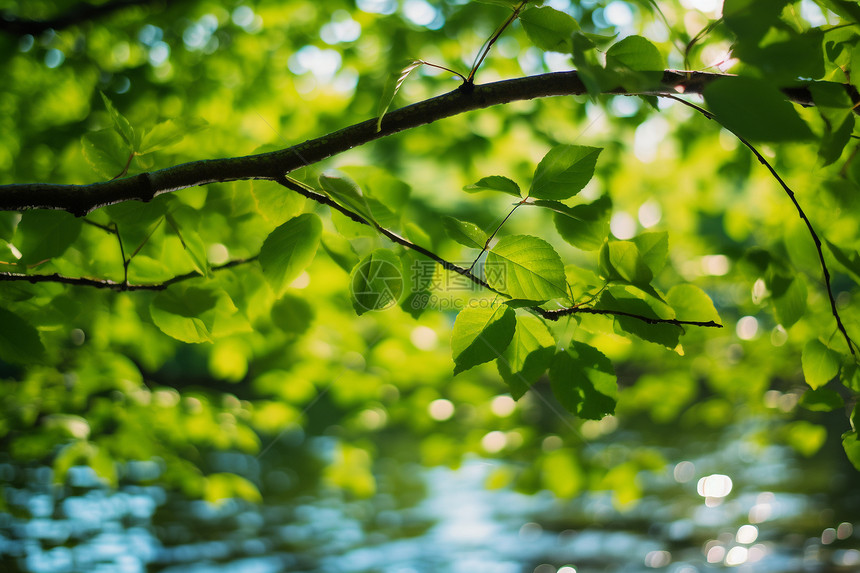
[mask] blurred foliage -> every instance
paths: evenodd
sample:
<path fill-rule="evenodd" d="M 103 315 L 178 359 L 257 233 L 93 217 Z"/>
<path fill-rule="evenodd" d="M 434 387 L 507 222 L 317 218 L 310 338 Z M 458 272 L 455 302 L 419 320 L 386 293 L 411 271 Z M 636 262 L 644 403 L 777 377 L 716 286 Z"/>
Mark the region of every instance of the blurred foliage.
<path fill-rule="evenodd" d="M 820 234 L 839 312 L 850 336 L 859 336 L 860 174 L 851 94 L 824 83 L 810 89 L 817 108 L 789 104 L 778 90 L 810 79 L 850 84 L 860 55 L 857 6 L 836 0 L 725 1 L 721 18 L 716 3 L 685 0 L 498 2 L 391 0 L 160 2 L 154 0 L 39 34 L 0 32 L 0 184 L 32 182 L 92 183 L 202 159 L 242 156 L 302 142 L 460 86 L 445 66 L 465 76 L 513 8 L 520 17 L 503 30 L 475 75 L 476 83 L 577 67 L 591 95 L 523 101 L 457 116 L 374 142 L 290 174 L 343 206 L 468 269 L 492 236 L 483 268 L 488 284 L 515 301 L 479 287 L 341 214 L 267 181 L 220 182 L 97 210 L 83 219 L 55 211 L 0 212 L 0 270 L 154 284 L 190 274 L 161 292 L 124 292 L 46 282 L 0 281 L 0 442 L 16 460 L 52 462 L 57 483 L 74 464 L 89 464 L 108 484 L 117 484 L 131 460 L 158 460 L 158 481 L 214 502 L 236 496 L 259 502 L 256 484 L 225 472 L 207 474 L 201 463 L 207 451 L 229 449 L 262 455 L 289 429 L 337 438 L 338 443 L 320 476 L 358 498 L 376 492 L 372 460 L 390 450 L 429 465 L 456 465 L 467 453 L 508 458 L 518 470 L 493 476 L 491 484 L 572 496 L 585 489 L 612 489 L 620 506 L 636 502 L 638 473 L 664 467 L 659 448 L 631 443 L 591 456 L 581 443 L 616 431 L 615 416 L 647 416 L 657 424 L 723 427 L 743 412 L 784 420 L 783 431 L 766 436 L 812 456 L 836 430 L 854 464 L 860 467 L 856 422 L 860 372 L 833 318 L 814 241 L 779 184 L 730 130 L 750 140 L 790 186 Z M 672 99 L 600 94 L 617 86 L 648 92 L 665 67 L 742 74 L 710 85 L 702 102 L 726 128 Z M 4 14 L 34 21 L 76 12 L 76 1 L 0 2 Z M 605 313 L 573 313 L 551 322 L 528 312 L 539 304 L 545 311 L 580 306 Z M 671 320 L 722 322 L 723 329 L 672 325 Z"/>

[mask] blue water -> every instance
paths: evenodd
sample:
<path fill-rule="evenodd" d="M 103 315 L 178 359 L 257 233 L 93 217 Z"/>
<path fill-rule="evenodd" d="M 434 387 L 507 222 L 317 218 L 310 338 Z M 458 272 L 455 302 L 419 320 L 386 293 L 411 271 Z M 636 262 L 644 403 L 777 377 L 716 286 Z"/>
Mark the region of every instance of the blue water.
<path fill-rule="evenodd" d="M 216 462 L 244 468 L 245 473 L 281 486 L 259 506 L 231 499 L 218 505 L 185 499 L 156 487 L 127 482 L 116 492 L 103 487 L 87 467 L 74 467 L 64 488 L 54 487 L 50 468 L 0 463 L 7 512 L 0 513 L 0 571 L 43 573 L 91 572 L 130 573 L 157 572 L 232 573 L 318 572 L 393 573 L 561 573 L 658 571 L 693 573 L 717 570 L 786 573 L 792 572 L 860 571 L 860 492 L 858 475 L 827 468 L 823 476 L 782 446 L 756 446 L 736 435 L 732 439 L 716 440 L 703 452 L 694 444 L 665 452 L 671 461 L 662 471 L 637 475 L 643 498 L 630 508 L 618 509 L 610 492 L 590 493 L 564 502 L 545 491 L 526 496 L 509 488 L 489 490 L 484 486 L 490 473 L 509 462 L 470 457 L 459 469 L 427 468 L 386 459 L 378 476 L 379 492 L 369 500 L 348 499 L 343 492 L 320 486 L 301 493 L 274 456 L 261 460 L 235 453 L 222 454 Z M 157 473 L 157 464 L 136 463 L 126 473 L 144 483 Z M 307 445 L 318 452 L 332 446 L 332 439 L 314 438 Z M 597 454 L 612 443 L 588 445 Z M 703 497 L 704 488 L 721 497 Z"/>

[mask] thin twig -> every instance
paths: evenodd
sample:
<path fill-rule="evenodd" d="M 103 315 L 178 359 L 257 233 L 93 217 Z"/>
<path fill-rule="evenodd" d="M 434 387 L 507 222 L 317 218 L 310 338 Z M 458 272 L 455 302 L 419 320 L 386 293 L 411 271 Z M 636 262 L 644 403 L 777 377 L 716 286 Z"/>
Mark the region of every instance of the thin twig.
<path fill-rule="evenodd" d="M 543 317 L 552 321 L 556 321 L 563 317 L 575 314 L 587 314 L 617 316 L 633 318 L 652 325 L 661 324 L 666 324 L 680 327 L 687 326 L 693 326 L 715 328 L 722 328 L 724 326 L 714 321 L 686 321 L 675 319 L 665 319 L 648 317 L 629 312 L 580 306 L 573 306 L 573 307 L 555 310 L 546 310 L 535 306 L 530 309 L 537 312 Z"/>
<path fill-rule="evenodd" d="M 493 232 L 487 239 L 482 249 L 470 266 L 469 268 L 470 272 L 478 262 L 481 256 L 488 250 L 490 243 L 502 227 L 518 208 L 525 203 L 525 199 L 516 204 L 508 214 L 499 224 Z"/>
<path fill-rule="evenodd" d="M 464 81 L 468 84 L 472 84 L 474 80 L 474 76 L 488 54 L 491 48 L 508 26 L 518 17 L 520 12 L 528 2 L 528 0 L 524 0 L 517 6 L 509 17 L 496 31 L 483 48 L 472 67 L 468 76 Z"/>
<path fill-rule="evenodd" d="M 849 335 L 842 321 L 833 292 L 830 272 L 825 260 L 821 240 L 814 228 L 809 218 L 799 203 L 794 192 L 761 153 L 746 139 L 731 129 L 721 124 L 723 128 L 727 129 L 743 144 L 749 149 L 762 165 L 766 167 L 773 177 L 780 185 L 793 204 L 799 216 L 805 224 L 814 242 L 822 270 L 824 281 L 830 304 L 832 314 L 836 320 L 837 326 L 845 340 L 852 355 L 856 355 L 855 344 Z M 715 115 L 697 105 L 676 96 L 666 96 L 695 110 L 708 119 L 716 121 Z"/>
<path fill-rule="evenodd" d="M 106 289 L 117 291 L 162 291 L 174 284 L 202 276 L 196 270 L 166 280 L 160 283 L 140 284 L 131 284 L 104 279 L 95 279 L 84 277 L 68 277 L 58 273 L 48 274 L 35 274 L 31 275 L 5 272 L 0 272 L 0 282 L 28 282 L 32 284 L 41 283 L 57 283 Z M 211 268 L 212 271 L 220 271 L 249 263 L 256 260 L 257 256 L 247 258 L 237 259 Z"/>

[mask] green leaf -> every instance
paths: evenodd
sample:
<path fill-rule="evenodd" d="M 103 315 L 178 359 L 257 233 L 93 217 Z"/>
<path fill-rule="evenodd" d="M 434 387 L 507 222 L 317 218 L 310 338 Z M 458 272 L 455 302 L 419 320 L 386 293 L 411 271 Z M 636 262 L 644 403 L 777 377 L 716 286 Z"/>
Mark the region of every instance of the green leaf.
<path fill-rule="evenodd" d="M 841 360 L 839 354 L 826 346 L 816 338 L 807 342 L 803 349 L 801 359 L 804 376 L 808 385 L 815 390 L 825 385 L 838 374 Z"/>
<path fill-rule="evenodd" d="M 152 301 L 150 305 L 150 315 L 156 326 L 166 334 L 178 340 L 189 343 L 211 342 L 213 339 L 214 311 L 218 298 L 217 293 L 210 289 L 195 287 L 185 287 L 181 285 L 174 286 L 158 294 Z"/>
<path fill-rule="evenodd" d="M 373 220 L 370 208 L 361 189 L 356 182 L 344 174 L 335 170 L 328 170 L 319 176 L 319 183 L 323 190 L 342 205 L 349 208 L 369 221 Z"/>
<path fill-rule="evenodd" d="M 546 325 L 541 320 L 533 316 L 525 315 L 516 317 L 516 329 L 512 341 L 502 356 L 497 359 L 497 366 L 500 374 L 507 384 L 514 399 L 520 399 L 531 386 L 547 369 L 550 365 L 555 352 L 555 341 Z"/>
<path fill-rule="evenodd" d="M 17 227 L 14 243 L 22 255 L 20 262 L 27 265 L 43 262 L 60 256 L 78 239 L 82 226 L 82 220 L 64 211 L 44 210 L 28 210 L 23 213 Z"/>
<path fill-rule="evenodd" d="M 285 188 L 281 185 L 271 181 L 258 180 L 246 182 L 248 192 L 252 199 L 255 210 L 265 221 L 274 225 L 296 216 L 303 211 L 306 199 L 300 195 Z"/>
<path fill-rule="evenodd" d="M 197 211 L 185 207 L 166 214 L 166 218 L 170 226 L 179 238 L 185 253 L 196 271 L 203 276 L 210 276 L 210 269 L 206 246 L 196 229 L 196 221 Z"/>
<path fill-rule="evenodd" d="M 804 393 L 799 402 L 800 406 L 813 411 L 820 411 L 827 412 L 842 408 L 845 404 L 843 398 L 835 391 L 825 388 L 809 389 Z"/>
<path fill-rule="evenodd" d="M 597 420 L 614 413 L 617 399 L 617 380 L 611 361 L 597 349 L 582 342 L 573 341 L 568 349 L 558 352 L 553 359 L 549 374 L 553 393 L 561 405 L 582 418 Z"/>
<path fill-rule="evenodd" d="M 771 300 L 776 319 L 784 328 L 788 329 L 802 317 L 806 311 L 807 305 L 807 288 L 803 276 L 798 274 L 792 277 L 774 276 L 767 282 L 771 292 Z"/>
<path fill-rule="evenodd" d="M 401 269 L 401 262 L 394 253 L 385 249 L 377 249 L 359 262 L 352 271 L 350 278 L 350 285 L 353 307 L 357 314 L 361 315 L 368 311 L 383 310 L 396 304 L 404 289 L 404 280 Z"/>
<path fill-rule="evenodd" d="M 622 87 L 631 92 L 643 91 L 657 86 L 662 78 L 665 65 L 664 59 L 657 48 L 649 41 L 642 36 L 630 35 L 610 47 L 606 53 L 606 69 L 616 72 Z"/>
<path fill-rule="evenodd" d="M 446 232 L 451 239 L 460 244 L 467 247 L 477 249 L 483 249 L 487 240 L 486 234 L 474 223 L 461 221 L 452 217 L 444 216 L 442 221 Z"/>
<path fill-rule="evenodd" d="M 137 152 L 140 156 L 157 151 L 179 142 L 186 136 L 201 130 L 208 126 L 208 122 L 200 118 L 196 118 L 188 121 L 183 121 L 171 119 L 157 124 L 152 128 L 144 133 L 140 146 Z"/>
<path fill-rule="evenodd" d="M 779 142 L 812 139 L 812 133 L 782 93 L 768 81 L 747 77 L 719 78 L 704 89 L 704 97 L 710 109 L 715 115 L 718 122 L 729 130 L 747 139 L 769 142 Z"/>
<path fill-rule="evenodd" d="M 0 212 L 0 240 L 10 241 L 14 235 L 21 216 L 18 213 L 8 212 Z"/>
<path fill-rule="evenodd" d="M 115 107 L 110 99 L 102 92 L 100 92 L 102 99 L 109 114 L 116 130 L 131 151 L 135 150 L 138 143 L 136 140 L 134 131 L 129 122 Z"/>
<path fill-rule="evenodd" d="M 310 327 L 315 315 L 314 308 L 305 298 L 287 293 L 283 296 L 272 306 L 270 315 L 273 323 L 281 330 L 286 333 L 300 335 L 307 331 Z"/>
<path fill-rule="evenodd" d="M 44 357 L 45 349 L 36 328 L 16 314 L 0 307 L 0 360 L 10 363 L 32 363 L 40 361 Z"/>
<path fill-rule="evenodd" d="M 609 233 L 609 225 L 612 203 L 608 195 L 604 195 L 592 203 L 577 205 L 570 207 L 558 202 L 538 200 L 534 204 L 554 211 L 554 221 L 556 229 L 565 241 L 578 248 L 591 251 L 599 249 L 605 241 Z"/>
<path fill-rule="evenodd" d="M 810 457 L 819 451 L 826 441 L 827 430 L 822 426 L 801 420 L 791 423 L 784 427 L 785 438 L 788 445 L 805 457 Z"/>
<path fill-rule="evenodd" d="M 396 95 L 411 72 L 423 65 L 425 62 L 421 60 L 412 60 L 407 63 L 395 73 L 391 74 L 381 97 L 378 108 L 376 129 L 377 133 L 381 131 L 381 125 L 384 117 L 391 105 Z"/>
<path fill-rule="evenodd" d="M 566 145 L 559 145 L 550 150 L 537 166 L 528 196 L 538 199 L 559 200 L 567 199 L 579 193 L 593 177 L 597 159 L 602 149 L 593 147 Z"/>
<path fill-rule="evenodd" d="M 522 12 L 519 17 L 522 26 L 530 40 L 541 50 L 568 53 L 572 52 L 572 35 L 580 29 L 576 20 L 568 14 L 550 7 L 533 7 Z"/>
<path fill-rule="evenodd" d="M 856 430 L 852 430 L 844 433 L 842 436 L 842 444 L 848 458 L 857 470 L 860 471 L 860 436 Z"/>
<path fill-rule="evenodd" d="M 477 182 L 463 188 L 463 190 L 469 193 L 474 193 L 487 190 L 497 191 L 511 195 L 521 199 L 521 191 L 517 183 L 507 177 L 499 176 L 489 176 L 481 179 Z"/>
<path fill-rule="evenodd" d="M 266 280 L 277 297 L 282 296 L 291 282 L 295 280 L 313 260 L 320 242 L 322 231 L 322 222 L 316 214 L 305 213 L 282 224 L 269 234 L 260 249 L 259 260 Z"/>
<path fill-rule="evenodd" d="M 637 246 L 641 259 L 650 270 L 653 276 L 657 275 L 665 265 L 668 254 L 668 232 L 647 232 L 639 235 L 633 238 L 632 242 Z"/>
<path fill-rule="evenodd" d="M 566 281 L 564 266 L 559 255 L 549 243 L 535 237 L 523 235 L 515 235 L 501 239 L 488 255 L 485 266 L 488 283 L 494 288 L 507 294 L 512 298 L 536 301 L 545 301 L 556 298 L 563 298 L 567 296 Z"/>
<path fill-rule="evenodd" d="M 845 250 L 825 239 L 824 241 L 839 264 L 847 271 L 856 284 L 860 285 L 860 254 L 856 251 L 851 251 Z"/>
<path fill-rule="evenodd" d="M 482 306 L 468 306 L 458 313 L 452 332 L 452 353 L 455 364 L 454 375 L 476 366 L 502 356 L 514 336 L 516 325 L 516 315 L 514 310 L 504 304 L 493 308 Z"/>
<path fill-rule="evenodd" d="M 686 321 L 713 321 L 717 323 L 722 323 L 719 315 L 710 297 L 697 286 L 690 284 L 680 284 L 671 288 L 666 297 L 667 304 L 675 311 L 675 319 Z"/>
<path fill-rule="evenodd" d="M 607 280 L 617 282 L 624 282 L 638 286 L 647 287 L 653 278 L 653 272 L 646 263 L 638 248 L 637 244 L 631 241 L 608 241 L 602 247 L 599 254 L 600 273 Z"/>
<path fill-rule="evenodd" d="M 82 151 L 85 159 L 99 176 L 107 179 L 111 179 L 121 174 L 128 163 L 133 152 L 131 148 L 114 129 L 106 129 L 85 134 L 82 138 Z"/>

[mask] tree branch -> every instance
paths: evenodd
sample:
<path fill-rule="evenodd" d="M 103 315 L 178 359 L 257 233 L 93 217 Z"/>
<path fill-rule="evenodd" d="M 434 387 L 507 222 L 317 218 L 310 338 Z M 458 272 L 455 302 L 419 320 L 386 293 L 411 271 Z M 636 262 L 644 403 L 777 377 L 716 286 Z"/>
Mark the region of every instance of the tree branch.
<path fill-rule="evenodd" d="M 57 273 L 49 274 L 36 274 L 32 275 L 6 272 L 0 272 L 0 282 L 28 282 L 32 284 L 49 282 L 106 289 L 117 291 L 159 291 L 167 289 L 171 285 L 202 276 L 198 272 L 193 271 L 166 280 L 160 283 L 144 284 L 137 285 L 105 279 L 95 279 L 83 277 L 68 277 Z M 249 263 L 256 260 L 257 256 L 233 260 L 211 268 L 212 271 L 220 271 Z"/>
<path fill-rule="evenodd" d="M 35 20 L 20 18 L 7 12 L 0 13 L 0 31 L 15 35 L 38 35 L 48 30 L 60 30 L 76 24 L 93 20 L 110 14 L 124 8 L 152 3 L 154 0 L 114 0 L 106 3 L 96 5 L 83 2 L 69 9 L 63 14 L 44 20 Z"/>
<path fill-rule="evenodd" d="M 467 278 L 475 284 L 505 297 L 510 296 L 493 288 L 484 281 L 472 273 L 470 269 L 466 269 L 448 261 L 428 250 L 382 227 L 374 221 L 370 221 L 336 202 L 327 196 L 307 188 L 285 176 L 276 180 L 282 185 L 314 201 L 332 207 L 354 221 L 374 228 L 379 232 L 394 242 L 427 256 L 447 270 L 456 272 Z M 556 321 L 565 316 L 579 313 L 630 317 L 651 324 L 669 324 L 681 327 L 686 326 L 695 326 L 721 328 L 723 326 L 713 321 L 683 321 L 675 319 L 668 319 L 652 318 L 623 311 L 616 311 L 605 309 L 597 309 L 580 305 L 576 305 L 572 307 L 554 310 L 548 310 L 535 306 L 526 308 L 540 315 L 549 320 Z M 511 216 L 512 211 L 505 220 Z M 520 202 L 517 206 L 524 204 Z"/>
<path fill-rule="evenodd" d="M 518 101 L 546 97 L 586 94 L 587 90 L 576 71 L 543 74 L 474 86 L 462 86 L 454 91 L 387 113 L 377 131 L 377 119 L 371 119 L 283 150 L 250 156 L 196 161 L 120 179 L 83 185 L 29 183 L 0 186 L 0 210 L 12 211 L 40 208 L 66 210 L 80 217 L 100 207 L 131 200 L 148 201 L 161 194 L 215 182 L 260 179 L 276 181 L 284 174 L 386 136 L 470 111 Z M 665 70 L 660 88 L 648 92 L 653 95 L 673 96 L 679 93 L 700 93 L 710 82 L 726 76 L 722 74 Z M 783 89 L 789 99 L 803 105 L 813 105 L 809 88 L 801 86 Z M 628 94 L 622 88 L 606 91 L 606 94 Z M 859 99 L 851 86 L 845 86 L 855 100 Z"/>

